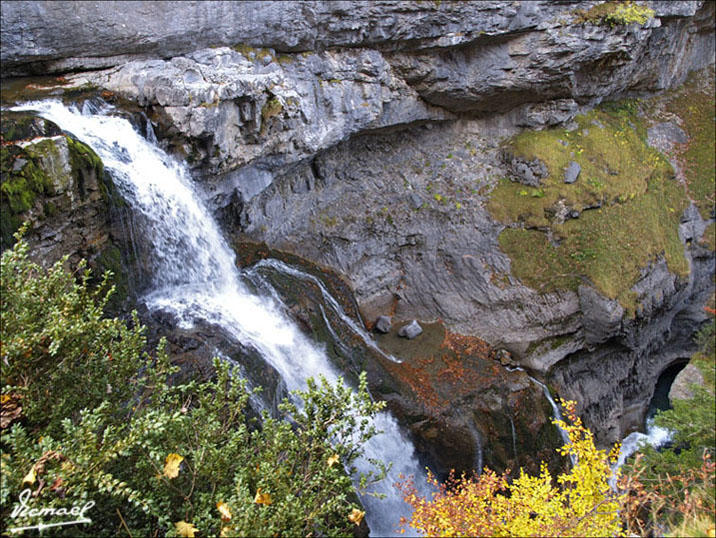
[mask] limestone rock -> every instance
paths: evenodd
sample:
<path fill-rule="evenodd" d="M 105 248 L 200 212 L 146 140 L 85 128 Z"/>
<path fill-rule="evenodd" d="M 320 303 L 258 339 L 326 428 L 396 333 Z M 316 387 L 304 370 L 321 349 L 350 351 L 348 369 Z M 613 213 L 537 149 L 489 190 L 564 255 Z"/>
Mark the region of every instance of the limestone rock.
<path fill-rule="evenodd" d="M 398 330 L 398 336 L 409 339 L 414 339 L 422 333 L 423 331 L 421 327 L 416 320 L 412 320 L 409 324 L 405 325 Z"/>
<path fill-rule="evenodd" d="M 675 144 L 683 144 L 688 142 L 688 136 L 679 126 L 671 122 L 663 122 L 652 126 L 647 130 L 648 144 L 662 152 L 667 152 L 671 150 Z"/>
<path fill-rule="evenodd" d="M 691 384 L 699 385 L 703 385 L 704 381 L 702 371 L 695 365 L 690 363 L 679 372 L 673 382 L 668 397 L 673 406 L 673 401 L 678 399 L 685 400 L 693 398 L 694 394 L 691 388 Z"/>
<path fill-rule="evenodd" d="M 540 160 L 536 158 L 530 161 L 507 154 L 505 157 L 507 166 L 511 173 L 513 178 L 520 183 L 530 186 L 540 186 L 540 180 L 548 175 L 548 171 L 546 165 Z"/>
<path fill-rule="evenodd" d="M 208 187 L 215 205 L 225 205 L 237 190 L 245 203 L 271 184 L 276 174 L 359 132 L 420 121 L 449 119 L 451 114 L 424 103 L 405 82 L 394 76 L 389 65 L 379 52 L 367 50 L 315 53 L 295 56 L 289 63 L 272 62 L 267 65 L 250 55 L 227 48 L 199 50 L 187 56 L 170 60 L 134 61 L 112 70 L 73 77 L 77 84 L 91 82 L 146 106 L 156 107 L 159 112 L 155 126 L 165 138 L 170 132 L 173 145 L 186 148 L 190 163 L 209 180 Z"/>
<path fill-rule="evenodd" d="M 385 334 L 389 333 L 392 326 L 391 319 L 389 316 L 381 316 L 376 319 L 375 325 L 375 329 L 379 332 Z"/>
<path fill-rule="evenodd" d="M 611 300 L 604 297 L 591 287 L 580 285 L 578 291 L 586 342 L 590 345 L 604 342 L 617 335 L 621 327 L 621 323 L 624 313 L 624 309 L 617 300 Z"/>
<path fill-rule="evenodd" d="M 581 171 L 581 167 L 576 161 L 571 161 L 568 166 L 564 173 L 564 182 L 568 184 L 574 183 L 578 178 Z"/>

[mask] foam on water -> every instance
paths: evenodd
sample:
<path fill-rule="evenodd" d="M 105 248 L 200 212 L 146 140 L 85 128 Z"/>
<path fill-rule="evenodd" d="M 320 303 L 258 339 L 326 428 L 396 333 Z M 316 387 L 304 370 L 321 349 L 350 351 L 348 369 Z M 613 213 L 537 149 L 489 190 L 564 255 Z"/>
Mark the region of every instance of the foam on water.
<path fill-rule="evenodd" d="M 152 289 L 144 298 L 149 308 L 173 313 L 183 327 L 191 327 L 199 320 L 217 325 L 245 345 L 253 347 L 280 373 L 288 389 L 304 389 L 306 378 L 321 375 L 334 382 L 339 376 L 321 349 L 303 335 L 293 322 L 286 316 L 276 294 L 260 297 L 249 290 L 235 264 L 235 257 L 214 219 L 195 190 L 188 169 L 138 134 L 127 120 L 109 115 L 95 107 L 85 107 L 82 113 L 57 101 L 41 101 L 18 106 L 13 110 L 34 110 L 89 146 L 99 155 L 124 197 L 142 218 L 141 232 L 152 247 Z M 375 490 L 388 496 L 383 501 L 367 495 L 362 499 L 367 510 L 367 519 L 374 535 L 383 536 L 394 534 L 400 518 L 409 514 L 409 509 L 393 486 L 399 474 L 415 475 L 417 485 L 425 482 L 412 445 L 403 433 L 394 418 L 387 413 L 380 413 L 375 420 L 377 428 L 384 431 L 364 446 L 366 459 L 376 459 L 394 464 L 390 474 Z M 362 328 L 340 310 L 343 320 L 371 347 L 378 349 Z M 325 301 L 334 309 L 338 304 L 319 282 Z M 296 272 L 291 267 L 267 261 L 283 272 Z M 358 464 L 360 470 L 366 471 L 370 464 L 365 460 Z M 295 275 L 301 278 L 316 278 L 305 274 Z"/>

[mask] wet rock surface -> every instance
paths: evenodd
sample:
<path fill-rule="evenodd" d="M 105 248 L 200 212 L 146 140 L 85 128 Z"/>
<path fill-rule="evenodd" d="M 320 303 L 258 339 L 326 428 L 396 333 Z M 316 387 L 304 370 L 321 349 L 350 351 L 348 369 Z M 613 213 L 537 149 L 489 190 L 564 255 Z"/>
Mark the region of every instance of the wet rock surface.
<path fill-rule="evenodd" d="M 523 372 L 509 372 L 481 346 L 502 346 L 512 357 L 505 365 L 522 365 L 552 384 L 560 395 L 577 400 L 586 422 L 605 445 L 639 424 L 660 372 L 692 350 L 691 336 L 705 318 L 700 308 L 713 290 L 714 254 L 697 244 L 708 223 L 693 205 L 683 214 L 679 232 L 691 270 L 687 279 L 672 275 L 661 257 L 652 260 L 632 289 L 639 307 L 631 313 L 586 282 L 572 290 L 529 289 L 513 276 L 510 258 L 500 249 L 499 237 L 504 228 L 485 208 L 492 192 L 503 177 L 524 183 L 526 196 L 539 196 L 540 182 L 548 172 L 543 162 L 506 157 L 500 142 L 522 130 L 570 124 L 576 115 L 601 101 L 652 94 L 680 84 L 690 70 L 714 63 L 713 2 L 650 2 L 656 16 L 644 25 L 610 27 L 576 22 L 574 2 L 353 2 L 182 2 L 167 11 L 161 3 L 131 4 L 16 2 L 2 6 L 2 76 L 65 72 L 68 86 L 128 100 L 136 124 L 189 164 L 229 235 L 307 259 L 346 278 L 345 308 L 355 320 L 394 316 L 380 343 L 405 357 L 404 365 L 390 364 L 364 351 L 355 336 L 336 328 L 341 338 L 328 349 L 343 372 L 369 371 L 372 387 L 410 427 L 421 449 L 444 471 L 457 464 L 478 466 L 478 460 L 497 468 L 526 464 L 523 454 L 547 460 L 559 440 L 549 422 L 550 411 L 539 387 L 532 386 Z M 54 218 L 45 203 L 15 212 L 36 222 L 32 238 L 44 260 L 54 260 L 62 253 L 109 260 L 141 280 L 144 252 L 133 245 L 131 212 L 120 204 L 105 204 L 97 178 L 87 180 L 83 196 L 77 184 L 41 194 L 63 201 Z M 150 322 L 171 332 L 172 352 L 190 364 L 192 352 L 205 363 L 215 351 L 243 360 L 246 352 L 213 336 L 211 326 L 190 333 L 172 332 L 170 320 Z M 292 314 L 305 331 L 328 342 L 332 337 L 320 312 L 326 309 L 317 290 L 303 285 L 289 302 Z M 57 147 L 59 158 L 36 158 L 37 164 L 62 179 L 70 149 L 59 132 L 32 119 L 18 138 L 46 137 Z M 678 121 L 665 120 L 647 130 L 649 144 L 663 151 L 689 143 Z M 431 337 L 428 322 L 440 318 L 452 332 L 480 336 L 481 345 L 445 331 L 430 354 L 414 347 Z M 33 160 L 27 153 L 40 142 L 17 143 L 3 175 L 23 172 Z M 396 338 L 396 329 L 415 317 L 426 331 L 414 341 Z M 581 214 L 562 201 L 551 216 L 560 224 Z M 570 165 L 563 180 L 578 186 L 590 179 Z M 262 379 L 254 363 L 256 381 L 281 392 L 270 372 Z M 296 285 L 273 276 L 276 285 L 289 291 Z M 246 265 L 257 250 L 242 253 Z"/>

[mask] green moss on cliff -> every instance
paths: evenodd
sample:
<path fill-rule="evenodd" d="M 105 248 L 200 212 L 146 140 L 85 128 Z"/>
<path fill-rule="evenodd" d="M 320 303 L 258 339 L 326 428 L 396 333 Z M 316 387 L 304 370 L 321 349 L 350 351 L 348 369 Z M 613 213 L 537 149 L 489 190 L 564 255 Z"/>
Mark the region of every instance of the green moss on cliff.
<path fill-rule="evenodd" d="M 277 59 L 274 53 L 272 53 L 269 49 L 253 47 L 249 45 L 241 43 L 230 47 L 237 52 L 243 55 L 246 59 L 251 60 L 251 56 L 253 52 L 254 59 L 261 60 L 267 57 L 271 59 L 271 61 L 276 61 Z"/>
<path fill-rule="evenodd" d="M 91 148 L 79 141 L 68 136 L 67 139 L 73 176 L 77 182 L 77 186 L 81 196 L 85 197 L 87 185 L 90 181 L 95 182 L 99 185 L 106 200 L 108 195 L 103 179 L 104 171 L 104 166 L 101 160 Z"/>
<path fill-rule="evenodd" d="M 97 265 L 96 274 L 104 274 L 105 270 L 112 273 L 112 282 L 115 287 L 115 293 L 110 297 L 109 304 L 109 308 L 115 308 L 126 300 L 129 294 L 129 280 L 127 272 L 122 261 L 122 254 L 118 247 L 110 243 L 104 249 L 92 262 Z"/>
<path fill-rule="evenodd" d="M 33 206 L 37 195 L 47 192 L 52 184 L 52 180 L 37 162 L 37 156 L 18 146 L 2 146 L 0 156 L 2 179 L 0 190 L 2 194 L 2 201 L 13 214 L 25 212 Z"/>
<path fill-rule="evenodd" d="M 595 286 L 603 295 L 618 299 L 628 310 L 636 307 L 634 294 L 629 291 L 649 262 L 663 255 L 672 272 L 684 278 L 689 271 L 678 234 L 679 217 L 688 203 L 683 187 L 673 179 L 673 171 L 665 157 L 645 143 L 646 129 L 633 101 L 608 105 L 576 119 L 578 126 L 576 130 L 554 129 L 536 132 L 527 131 L 510 140 L 505 149 L 514 156 L 530 161 L 537 158 L 546 164 L 548 175 L 538 189 L 502 179 L 492 193 L 488 207 L 496 219 L 511 226 L 500 235 L 500 246 L 512 259 L 512 271 L 524 284 L 539 290 L 574 289 L 582 282 Z M 581 172 L 575 184 L 564 183 L 564 171 L 572 160 L 581 165 Z M 562 221 L 566 209 L 580 213 L 579 218 Z M 551 242 L 546 233 L 547 229 L 551 234 Z"/>
<path fill-rule="evenodd" d="M 690 197 L 694 200 L 704 218 L 713 218 L 716 214 L 716 156 L 714 152 L 715 129 L 714 112 L 716 108 L 716 99 L 714 95 L 714 71 L 712 67 L 704 73 L 692 74 L 682 88 L 675 91 L 667 101 L 667 110 L 683 119 L 682 126 L 690 138 L 680 156 L 682 160 Z M 706 78 L 706 84 L 699 83 L 698 77 Z"/>
<path fill-rule="evenodd" d="M 86 145 L 65 135 L 69 154 L 64 154 L 64 147 L 61 152 L 58 143 L 63 137 L 39 138 L 38 134 L 60 131 L 52 123 L 27 115 L 8 115 L 3 113 L 3 143 L 0 149 L 0 207 L 2 211 L 1 230 L 2 250 L 14 244 L 13 235 L 23 221 L 28 218 L 30 210 L 37 208 L 32 218 L 51 217 L 56 211 L 56 203 L 46 199 L 69 190 L 75 190 L 82 199 L 86 196 L 88 183 L 95 182 L 99 185 L 105 200 L 110 196 L 103 181 L 104 167 L 98 156 Z M 33 139 L 31 144 L 20 143 L 14 144 L 8 142 L 26 138 Z"/>
<path fill-rule="evenodd" d="M 602 25 L 606 25 L 612 27 L 633 24 L 644 25 L 648 20 L 654 16 L 655 12 L 646 6 L 629 1 L 608 1 L 594 6 L 587 10 L 580 9 L 575 11 L 576 19 L 576 23 L 588 23 Z"/>
<path fill-rule="evenodd" d="M 716 251 L 716 225 L 713 221 L 705 230 L 702 238 L 701 239 L 701 243 L 705 246 L 712 251 Z"/>

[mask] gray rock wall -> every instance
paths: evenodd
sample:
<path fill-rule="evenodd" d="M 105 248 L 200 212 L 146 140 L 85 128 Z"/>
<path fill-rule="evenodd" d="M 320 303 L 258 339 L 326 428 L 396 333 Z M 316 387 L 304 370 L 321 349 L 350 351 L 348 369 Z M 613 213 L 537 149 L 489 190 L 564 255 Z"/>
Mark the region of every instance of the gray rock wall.
<path fill-rule="evenodd" d="M 631 320 L 618 305 L 584 286 L 577 292 L 541 293 L 521 285 L 510 274 L 510 259 L 500 251 L 497 239 L 502 228 L 485 210 L 490 191 L 505 173 L 498 142 L 522 129 L 563 125 L 599 102 L 626 96 L 647 96 L 682 83 L 689 71 L 714 63 L 714 1 L 646 2 L 656 13 L 647 23 L 612 27 L 580 22 L 575 11 L 589 9 L 596 2 L 361 2 L 4 2 L 1 16 L 2 76 L 63 73 L 73 86 L 86 84 L 133 101 L 150 119 L 163 145 L 189 162 L 209 201 L 235 235 L 293 252 L 341 272 L 350 282 L 366 318 L 393 312 L 398 319 L 442 319 L 454 331 L 481 336 L 493 344 L 508 347 L 523 365 L 551 380 L 564 396 L 580 399 L 587 421 L 603 442 L 612 441 L 637 424 L 659 374 L 670 362 L 688 355 L 690 335 L 703 318 L 699 308 L 712 289 L 713 255 L 694 244 L 688 249 L 692 270 L 688 282 L 678 281 L 657 259 L 634 288 L 644 308 Z M 705 224 L 694 210 L 684 215 L 683 241 L 700 238 Z M 537 353 L 529 346 L 546 343 Z"/>
<path fill-rule="evenodd" d="M 525 31 L 574 7 L 576 2 L 437 2 L 393 1 L 355 2 L 329 1 L 283 2 L 250 1 L 244 2 L 197 1 L 177 2 L 138 2 L 112 1 L 102 2 L 34 1 L 7 2 L 3 7 L 1 20 L 3 76 L 112 66 L 125 62 L 132 54 L 165 58 L 184 54 L 203 47 L 244 44 L 256 47 L 270 47 L 280 51 L 312 51 L 341 47 L 369 47 L 393 50 L 453 46 L 470 43 L 484 36 Z M 690 2 L 679 10 L 679 16 L 692 16 L 699 2 Z"/>

